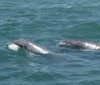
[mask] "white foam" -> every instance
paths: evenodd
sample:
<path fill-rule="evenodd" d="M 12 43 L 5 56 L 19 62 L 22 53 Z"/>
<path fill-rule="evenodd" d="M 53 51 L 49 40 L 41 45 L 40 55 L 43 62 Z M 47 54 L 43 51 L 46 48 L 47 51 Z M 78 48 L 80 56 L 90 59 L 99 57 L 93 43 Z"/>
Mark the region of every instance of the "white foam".
<path fill-rule="evenodd" d="M 94 44 L 88 43 L 86 42 L 84 45 L 90 49 L 100 49 L 100 47 Z"/>
<path fill-rule="evenodd" d="M 19 48 L 21 48 L 17 45 L 13 43 L 12 43 L 8 45 L 8 48 L 11 50 L 18 51 Z"/>
<path fill-rule="evenodd" d="M 39 53 L 48 54 L 48 51 L 46 51 L 43 49 L 31 43 L 28 43 L 37 50 L 41 52 Z"/>

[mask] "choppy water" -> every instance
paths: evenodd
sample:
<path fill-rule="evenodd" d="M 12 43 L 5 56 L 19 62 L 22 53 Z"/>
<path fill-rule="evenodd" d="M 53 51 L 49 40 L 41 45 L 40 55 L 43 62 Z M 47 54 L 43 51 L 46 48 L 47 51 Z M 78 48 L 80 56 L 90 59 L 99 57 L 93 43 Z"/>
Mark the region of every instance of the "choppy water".
<path fill-rule="evenodd" d="M 77 39 L 93 41 L 100 42 L 100 1 L 98 0 L 0 0 L 0 85 L 100 85 L 100 51 L 82 51 L 71 49 L 60 48 L 57 44 L 59 41 L 69 39 Z M 60 56 L 38 56 L 32 55 L 28 53 L 22 52 L 13 52 L 7 49 L 6 44 L 6 43 L 11 42 L 11 41 L 22 37 L 26 39 L 31 40 L 36 43 L 55 52 L 61 53 L 60 54 Z"/>

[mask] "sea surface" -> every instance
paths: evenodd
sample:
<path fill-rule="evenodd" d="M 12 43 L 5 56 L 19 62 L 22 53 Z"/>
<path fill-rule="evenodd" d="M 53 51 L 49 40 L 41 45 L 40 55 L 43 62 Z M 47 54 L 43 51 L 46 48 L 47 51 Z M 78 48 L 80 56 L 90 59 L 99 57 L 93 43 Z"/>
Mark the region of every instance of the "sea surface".
<path fill-rule="evenodd" d="M 0 85 L 100 85 L 100 50 L 82 50 L 67 48 L 59 47 L 58 42 L 69 39 L 80 40 L 85 40 L 97 42 L 99 43 L 100 41 L 100 0 L 0 0 Z M 34 55 L 28 52 L 20 51 L 16 52 L 12 51 L 7 48 L 7 43 L 11 43 L 14 39 L 15 40 L 20 38 L 23 38 L 29 40 L 30 40 L 35 43 L 56 53 L 58 54 L 56 55 Z"/>

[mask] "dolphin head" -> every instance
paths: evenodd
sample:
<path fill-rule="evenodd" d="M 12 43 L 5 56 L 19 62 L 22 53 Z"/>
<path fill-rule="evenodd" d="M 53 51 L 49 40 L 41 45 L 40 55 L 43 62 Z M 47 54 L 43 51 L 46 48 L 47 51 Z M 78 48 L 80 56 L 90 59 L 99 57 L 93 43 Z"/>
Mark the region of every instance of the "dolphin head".
<path fill-rule="evenodd" d="M 84 45 L 85 41 L 73 40 L 67 40 L 59 42 L 59 45 L 65 47 L 80 48 L 84 48 Z"/>
<path fill-rule="evenodd" d="M 27 43 L 27 41 L 23 39 L 17 39 L 19 40 L 14 40 L 13 42 L 8 44 L 8 48 L 15 51 L 18 51 L 19 48 L 25 48 L 25 47 Z"/>
<path fill-rule="evenodd" d="M 59 42 L 59 45 L 63 47 L 64 46 L 71 46 L 71 42 L 67 41 L 63 41 Z"/>
<path fill-rule="evenodd" d="M 24 48 L 28 42 L 27 40 L 21 39 L 17 39 L 19 40 L 15 40 L 11 43 L 13 43 L 17 45 L 22 48 Z"/>

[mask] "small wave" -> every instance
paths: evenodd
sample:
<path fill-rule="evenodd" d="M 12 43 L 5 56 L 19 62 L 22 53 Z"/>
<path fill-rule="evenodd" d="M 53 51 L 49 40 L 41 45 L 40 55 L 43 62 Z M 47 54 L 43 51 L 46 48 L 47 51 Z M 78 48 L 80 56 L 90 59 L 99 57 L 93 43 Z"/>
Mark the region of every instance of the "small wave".
<path fill-rule="evenodd" d="M 89 4 L 83 4 L 84 7 L 100 7 L 100 3 L 91 3 Z"/>
<path fill-rule="evenodd" d="M 54 4 L 50 5 L 42 5 L 38 7 L 35 8 L 40 9 L 46 9 L 59 8 L 64 8 L 68 9 L 74 7 L 72 5 L 68 4 Z"/>

